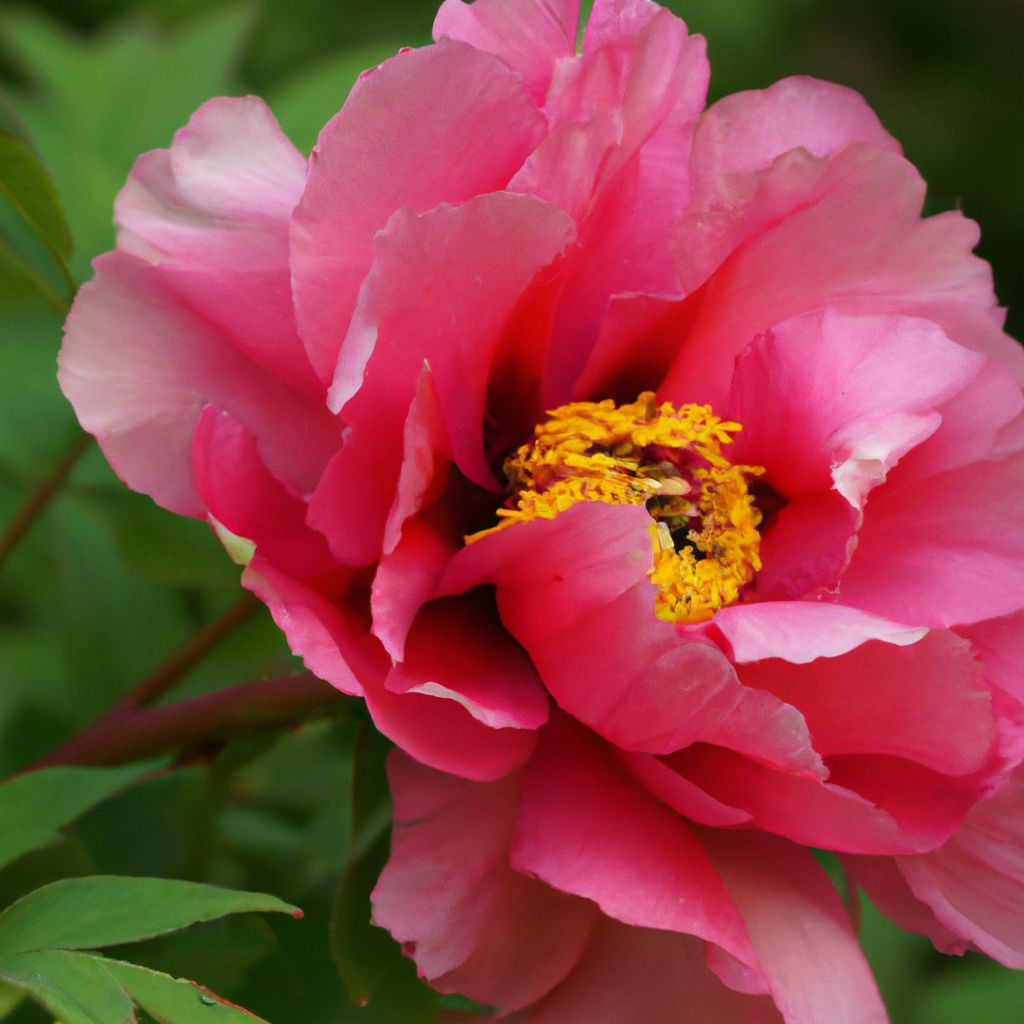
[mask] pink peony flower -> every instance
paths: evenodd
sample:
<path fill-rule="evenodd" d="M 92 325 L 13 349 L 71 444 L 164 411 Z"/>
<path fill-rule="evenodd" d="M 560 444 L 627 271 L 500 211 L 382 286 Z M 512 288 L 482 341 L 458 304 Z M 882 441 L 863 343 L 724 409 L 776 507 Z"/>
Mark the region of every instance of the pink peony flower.
<path fill-rule="evenodd" d="M 389 765 L 396 812 L 392 856 L 374 895 L 375 912 L 438 990 L 463 992 L 531 1024 L 730 1022 L 870 1024 L 887 1018 L 842 902 L 806 847 L 834 850 L 883 911 L 950 953 L 978 948 L 1010 967 L 1024 967 L 1024 539 L 1023 354 L 1003 332 L 987 266 L 971 254 L 978 229 L 956 211 L 922 220 L 923 182 L 858 94 L 802 77 L 705 106 L 705 42 L 648 0 L 598 0 L 577 54 L 578 0 L 444 0 L 431 45 L 366 72 L 305 161 L 256 98 L 209 101 L 166 149 L 141 156 L 117 202 L 118 250 L 100 258 L 69 319 L 59 375 L 64 390 L 124 481 L 177 513 L 207 518 L 230 543 L 251 542 L 243 583 L 261 597 L 310 669 L 346 693 L 363 695 L 377 726 L 398 745 Z"/>

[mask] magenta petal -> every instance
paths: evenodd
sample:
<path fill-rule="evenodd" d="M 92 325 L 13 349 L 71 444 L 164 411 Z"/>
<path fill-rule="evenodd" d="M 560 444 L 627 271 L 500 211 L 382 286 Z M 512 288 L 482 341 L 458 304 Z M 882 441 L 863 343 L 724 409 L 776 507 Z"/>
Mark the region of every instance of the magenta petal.
<path fill-rule="evenodd" d="M 483 593 L 473 592 L 462 597 L 444 598 L 425 605 L 417 617 L 407 639 L 404 660 L 394 667 L 386 682 L 387 689 L 395 693 L 421 693 L 456 702 L 480 722 L 494 729 L 509 728 L 531 730 L 540 727 L 548 719 L 548 699 L 540 679 L 526 655 L 507 634 Z"/>
<path fill-rule="evenodd" d="M 476 0 L 471 4 L 461 0 L 443 0 L 432 27 L 435 40 L 447 37 L 467 43 L 477 49 L 495 55 L 521 76 L 536 103 L 543 104 L 556 60 L 574 55 L 580 4 L 579 0 L 521 0 L 517 3 L 508 3 L 501 0 Z"/>
<path fill-rule="evenodd" d="M 685 1024 L 781 1024 L 782 1018 L 770 999 L 740 994 L 725 987 L 705 965 L 700 941 L 689 936 L 623 925 L 607 918 L 601 918 L 577 967 L 561 985 L 529 1011 L 510 1019 L 517 1024 L 679 1024 L 681 1008 L 685 1008 Z"/>
<path fill-rule="evenodd" d="M 389 777 L 394 805 L 394 825 L 390 858 L 373 893 L 373 919 L 402 942 L 424 976 L 440 991 L 458 991 L 505 1009 L 516 1009 L 537 1000 L 564 978 L 577 963 L 594 924 L 596 910 L 589 902 L 565 895 L 510 869 L 507 855 L 517 813 L 521 781 L 519 774 L 484 785 L 428 770 L 397 750 L 389 759 Z"/>
<path fill-rule="evenodd" d="M 972 623 L 1013 612 L 1024 604 L 1024 532 L 1020 527 L 1018 510 L 1024 505 L 1024 455 L 1019 454 L 1000 462 L 981 462 L 929 477 L 906 487 L 883 488 L 876 492 L 860 533 L 858 549 L 843 577 L 842 601 L 878 615 L 940 627 Z"/>
<path fill-rule="evenodd" d="M 1020 671 L 1024 661 L 1024 612 L 1016 612 L 1009 615 L 968 626 L 956 631 L 968 639 L 985 667 L 985 681 L 998 688 L 1018 702 L 1024 705 L 1024 674 Z"/>
<path fill-rule="evenodd" d="M 789 497 L 835 489 L 860 509 L 872 487 L 881 482 L 903 455 L 934 432 L 940 422 L 935 409 L 958 392 L 981 370 L 985 358 L 950 341 L 933 323 L 908 317 L 847 316 L 832 309 L 786 321 L 753 341 L 737 359 L 729 399 L 723 414 L 744 425 L 730 455 L 732 460 L 766 467 L 766 479 L 774 489 Z"/>
<path fill-rule="evenodd" d="M 951 633 L 933 632 L 908 648 L 872 641 L 836 658 L 820 658 L 804 666 L 773 659 L 742 667 L 740 678 L 747 685 L 765 689 L 800 709 L 807 721 L 816 750 L 826 758 L 838 754 L 863 753 L 888 754 L 912 760 L 949 775 L 963 775 L 982 769 L 991 751 L 995 735 L 989 696 L 978 683 L 982 668 L 972 656 L 969 645 Z"/>
<path fill-rule="evenodd" d="M 968 939 L 990 956 L 1009 967 L 1024 968 L 1024 772 L 1018 770 L 998 793 L 974 807 L 961 829 L 942 849 L 923 856 L 900 858 L 899 866 L 915 896 L 930 906 L 941 923 Z"/>
<path fill-rule="evenodd" d="M 210 517 L 233 533 L 255 543 L 259 555 L 290 575 L 305 578 L 326 574 L 336 567 L 323 537 L 305 525 L 306 504 L 286 490 L 268 470 L 259 455 L 255 438 L 242 424 L 225 413 L 208 406 L 198 421 L 193 441 L 192 462 L 197 487 Z"/>
<path fill-rule="evenodd" d="M 81 288 L 65 328 L 65 339 L 59 361 L 59 381 L 85 429 L 95 434 L 115 470 L 130 485 L 175 512 L 196 516 L 205 514 L 191 474 L 191 442 L 193 430 L 203 408 L 209 403 L 232 414 L 255 435 L 261 457 L 275 476 L 302 492 L 312 488 L 339 442 L 337 421 L 319 401 L 311 400 L 241 354 L 220 332 L 191 310 L 170 289 L 161 271 L 122 253 L 110 253 L 95 261 L 96 278 Z"/>
<path fill-rule="evenodd" d="M 702 837 L 717 868 L 740 909 L 775 1002 L 788 1024 L 887 1024 L 888 1018 L 854 930 L 834 888 L 808 852 L 784 841 L 745 832 L 703 832 Z"/>
<path fill-rule="evenodd" d="M 323 380 L 330 381 L 361 282 L 371 265 L 373 237 L 401 207 L 420 213 L 443 203 L 458 203 L 504 187 L 542 135 L 544 119 L 527 96 L 517 75 L 494 57 L 457 42 L 443 40 L 435 46 L 401 54 L 360 79 L 340 113 L 325 127 L 313 152 L 308 184 L 294 217 L 292 233 L 294 288 L 301 331 L 313 364 Z"/>
<path fill-rule="evenodd" d="M 347 694 L 361 694 L 368 681 L 382 678 L 388 664 L 377 642 L 368 636 L 348 609 L 332 603 L 315 590 L 284 573 L 256 555 L 246 568 L 242 578 L 243 584 L 267 605 L 277 625 L 285 635 L 293 652 L 301 657 L 309 670 Z"/>
<path fill-rule="evenodd" d="M 546 727 L 528 771 L 510 860 L 514 867 L 559 889 L 594 900 L 605 913 L 627 924 L 695 935 L 716 943 L 749 966 L 757 967 L 739 917 L 699 843 L 682 820 L 638 786 L 622 769 L 600 741 L 567 718 L 558 717 Z"/>

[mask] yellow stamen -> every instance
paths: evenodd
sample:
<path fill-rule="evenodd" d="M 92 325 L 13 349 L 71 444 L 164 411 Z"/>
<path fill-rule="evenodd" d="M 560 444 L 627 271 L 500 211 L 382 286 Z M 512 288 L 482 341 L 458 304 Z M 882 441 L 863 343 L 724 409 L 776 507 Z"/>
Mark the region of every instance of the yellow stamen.
<path fill-rule="evenodd" d="M 709 406 L 657 404 L 652 392 L 644 392 L 632 403 L 617 406 L 611 401 L 570 403 L 549 412 L 549 418 L 536 427 L 533 441 L 518 448 L 504 463 L 510 490 L 509 507 L 498 510 L 499 524 L 465 538 L 467 543 L 515 524 L 539 518 L 550 519 L 580 501 L 646 506 L 651 516 L 653 564 L 649 574 L 656 587 L 655 614 L 663 620 L 682 623 L 707 620 L 717 610 L 738 600 L 761 566 L 759 554 L 761 516 L 747 487 L 748 478 L 762 474 L 762 467 L 732 465 L 721 452 L 742 426 L 715 417 Z"/>

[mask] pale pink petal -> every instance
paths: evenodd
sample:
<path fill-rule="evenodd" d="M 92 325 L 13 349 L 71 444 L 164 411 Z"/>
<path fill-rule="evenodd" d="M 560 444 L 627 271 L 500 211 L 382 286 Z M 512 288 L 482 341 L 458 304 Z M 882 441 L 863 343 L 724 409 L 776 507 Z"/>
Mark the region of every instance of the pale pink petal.
<path fill-rule="evenodd" d="M 311 490 L 341 438 L 335 419 L 319 401 L 311 400 L 241 354 L 215 327 L 185 306 L 169 287 L 162 272 L 126 254 L 110 253 L 95 261 L 96 278 L 81 288 L 65 328 L 65 339 L 59 360 L 59 381 L 85 429 L 95 434 L 112 465 L 125 482 L 175 512 L 196 516 L 205 514 L 191 474 L 191 444 L 193 429 L 204 406 L 211 404 L 232 414 L 256 436 L 260 455 L 275 476 L 301 493 Z"/>
<path fill-rule="evenodd" d="M 325 539 L 305 524 L 306 504 L 286 490 L 268 470 L 259 455 L 255 438 L 238 420 L 211 407 L 207 407 L 197 424 L 192 447 L 192 463 L 197 488 L 209 515 L 232 533 L 255 543 L 260 556 L 288 574 L 301 578 L 322 577 L 337 568 L 327 547 Z"/>
<path fill-rule="evenodd" d="M 925 186 L 913 167 L 894 154 L 872 145 L 856 144 L 821 162 L 800 151 L 779 159 L 765 175 L 751 204 L 771 211 L 772 218 L 754 228 L 741 246 L 734 248 L 744 235 L 730 239 L 724 256 L 736 249 L 716 270 L 713 264 L 696 275 L 695 288 L 713 271 L 698 318 L 660 391 L 668 400 L 723 402 L 735 357 L 755 335 L 794 316 L 832 304 L 845 313 L 898 314 L 932 320 L 954 341 L 982 352 L 1024 374 L 1024 354 L 1001 332 L 1002 316 L 995 303 L 989 266 L 969 252 L 978 240 L 977 226 L 954 211 L 919 220 Z M 707 249 L 713 242 L 690 233 L 685 222 L 680 226 L 681 245 Z M 682 252 L 683 262 L 707 262 L 706 254 Z"/>
<path fill-rule="evenodd" d="M 310 178 L 294 218 L 292 231 L 294 287 L 301 331 L 315 369 L 324 381 L 332 380 L 337 355 L 355 306 L 357 291 L 373 260 L 373 238 L 395 211 L 406 207 L 418 212 L 503 188 L 541 137 L 544 119 L 528 97 L 517 75 L 498 59 L 462 43 L 444 40 L 434 46 L 401 54 L 359 80 L 340 113 L 323 130 L 311 158 Z"/>
<path fill-rule="evenodd" d="M 441 589 L 487 582 L 496 584 L 499 610 L 506 626 L 527 651 L 559 706 L 616 744 L 628 750 L 663 753 L 699 740 L 721 744 L 812 773 L 821 769 L 799 712 L 762 692 L 743 688 L 720 650 L 699 637 L 684 636 L 674 624 L 661 621 L 654 614 L 655 587 L 646 576 L 652 559 L 646 511 L 635 507 L 581 503 L 550 519 L 518 524 L 476 542 L 454 557 Z"/>
<path fill-rule="evenodd" d="M 202 106 L 176 135 L 170 150 L 155 150 L 140 157 L 116 201 L 119 249 L 163 268 L 168 286 L 219 328 L 232 343 L 259 364 L 313 395 L 323 394 L 296 331 L 291 298 L 288 243 L 290 217 L 306 183 L 306 160 L 282 133 L 269 109 L 256 97 L 213 99 Z"/>
<path fill-rule="evenodd" d="M 1024 968 L 1024 772 L 1018 771 L 1000 791 L 974 808 L 961 829 L 941 850 L 923 856 L 899 858 L 899 866 L 915 896 L 931 907 L 939 921 L 956 933 L 965 937 L 990 956 L 1009 967 Z"/>
<path fill-rule="evenodd" d="M 914 896 L 894 858 L 843 855 L 841 859 L 844 867 L 854 882 L 864 890 L 874 905 L 901 929 L 919 933 L 929 937 L 939 952 L 951 955 L 961 955 L 971 947 L 970 942 L 955 933 L 940 922 L 928 906 Z"/>
<path fill-rule="evenodd" d="M 555 61 L 574 56 L 580 7 L 579 0 L 521 0 L 513 4 L 500 0 L 475 0 L 471 4 L 460 0 L 444 0 L 435 18 L 433 36 L 437 41 L 446 36 L 467 43 L 479 50 L 495 55 L 519 74 L 536 102 L 542 104 L 549 85 Z"/>
<path fill-rule="evenodd" d="M 823 657 L 837 657 L 872 639 L 902 646 L 915 643 L 927 632 L 926 628 L 907 626 L 854 608 L 818 601 L 768 601 L 760 603 L 731 605 L 715 613 L 714 623 L 730 645 L 734 661 L 741 663 L 757 661 L 767 658 L 779 658 L 799 665 Z"/>
<path fill-rule="evenodd" d="M 802 76 L 781 79 L 767 89 L 734 93 L 711 105 L 700 121 L 691 158 L 695 202 L 709 206 L 742 198 L 754 175 L 768 168 L 777 157 L 798 147 L 817 157 L 826 157 L 852 143 L 864 141 L 900 154 L 900 145 L 888 134 L 861 95 L 847 87 Z"/>
<path fill-rule="evenodd" d="M 702 831 L 702 838 L 731 895 L 738 904 L 773 997 L 787 1024 L 886 1024 L 888 1018 L 871 973 L 850 922 L 834 888 L 808 852 L 783 841 L 746 832 Z"/>
<path fill-rule="evenodd" d="M 536 729 L 548 719 L 548 699 L 542 683 L 529 659 L 503 628 L 493 605 L 493 597 L 484 591 L 475 591 L 460 597 L 443 598 L 429 603 L 420 610 L 407 639 L 404 659 L 393 668 L 386 682 L 387 689 L 396 693 L 423 693 L 457 702 L 480 722 L 492 728 Z"/>
<path fill-rule="evenodd" d="M 820 658 L 804 666 L 773 659 L 745 666 L 739 671 L 743 684 L 766 689 L 801 710 L 810 730 L 815 749 L 826 758 L 838 754 L 863 753 L 888 754 L 912 760 L 949 775 L 965 775 L 984 767 L 995 738 L 990 699 L 980 684 L 981 666 L 974 658 L 967 643 L 950 633 L 932 632 L 912 646 L 900 647 L 873 640 L 837 658 Z"/>
<path fill-rule="evenodd" d="M 759 337 L 738 356 L 729 398 L 721 414 L 742 424 L 743 430 L 730 451 L 730 460 L 766 467 L 765 481 L 787 498 L 834 488 L 858 508 L 905 453 L 935 431 L 940 421 L 934 409 L 960 391 L 982 368 L 984 357 L 949 341 L 933 323 L 901 316 L 848 316 L 829 308 L 784 322 Z"/>
<path fill-rule="evenodd" d="M 577 967 L 562 984 L 530 1010 L 509 1019 L 515 1024 L 677 1024 L 683 1012 L 687 1024 L 781 1024 L 782 1018 L 770 999 L 740 994 L 724 986 L 705 965 L 701 942 L 689 936 L 623 925 L 609 918 L 601 918 Z"/>
<path fill-rule="evenodd" d="M 941 628 L 974 622 L 1011 613 L 1024 605 L 1024 538 L 1018 510 L 1024 505 L 1024 454 L 998 462 L 980 462 L 913 482 L 913 486 L 900 487 L 898 479 L 876 491 L 859 536 L 858 548 L 842 580 L 841 595 L 843 602 L 874 614 Z"/>
<path fill-rule="evenodd" d="M 372 895 L 374 921 L 392 932 L 434 987 L 446 992 L 457 991 L 506 1009 L 517 1009 L 540 998 L 568 974 L 580 958 L 597 916 L 592 903 L 560 893 L 509 868 L 508 858 L 521 787 L 519 773 L 492 783 L 469 782 L 425 768 L 397 750 L 389 758 L 388 770 L 394 810 L 391 856 Z"/>
<path fill-rule="evenodd" d="M 643 790 L 617 763 L 603 743 L 567 718 L 557 717 L 545 729 L 527 773 L 511 856 L 512 866 L 561 890 L 594 900 L 604 913 L 626 924 L 657 928 L 702 937 L 723 947 L 748 966 L 756 967 L 740 918 L 700 845 L 681 819 Z"/>

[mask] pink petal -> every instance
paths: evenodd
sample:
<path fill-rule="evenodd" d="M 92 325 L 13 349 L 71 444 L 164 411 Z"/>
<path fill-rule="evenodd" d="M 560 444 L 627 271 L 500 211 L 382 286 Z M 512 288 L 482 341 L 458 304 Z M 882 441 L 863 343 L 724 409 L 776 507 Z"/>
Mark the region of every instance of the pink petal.
<path fill-rule="evenodd" d="M 381 679 L 387 669 L 387 660 L 377 642 L 367 635 L 352 611 L 342 603 L 334 604 L 317 591 L 280 571 L 257 554 L 248 565 L 242 577 L 243 584 L 267 605 L 277 625 L 285 635 L 292 651 L 301 657 L 310 671 L 346 693 L 357 695 L 372 681 Z"/>
<path fill-rule="evenodd" d="M 842 580 L 842 601 L 874 614 L 940 627 L 970 623 L 1011 613 L 1024 605 L 1024 532 L 1020 528 L 1018 510 L 1024 502 L 1024 455 L 1016 455 L 1001 462 L 982 462 L 956 469 L 899 488 L 897 480 L 875 492 L 859 538 L 858 548 Z"/>
<path fill-rule="evenodd" d="M 922 934 L 930 938 L 938 951 L 950 955 L 962 955 L 970 946 L 969 942 L 942 924 L 928 906 L 914 896 L 894 858 L 845 855 L 841 858 L 844 867 L 854 882 L 864 890 L 874 905 L 901 929 Z"/>
<path fill-rule="evenodd" d="M 1020 671 L 1024 661 L 1024 610 L 1008 615 L 962 628 L 956 631 L 970 641 L 971 646 L 984 665 L 986 682 L 997 687 L 1024 705 L 1024 674 Z"/>
<path fill-rule="evenodd" d="M 390 859 L 373 893 L 374 920 L 405 945 L 423 975 L 440 991 L 457 991 L 508 1010 L 534 1002 L 561 981 L 577 964 L 597 917 L 592 904 L 553 890 L 512 870 L 507 861 L 522 783 L 518 774 L 490 783 L 469 782 L 425 768 L 397 750 L 389 758 L 389 779 L 395 808 Z"/>
<path fill-rule="evenodd" d="M 295 328 L 290 289 L 288 239 L 290 216 L 305 186 L 306 160 L 282 133 L 269 109 L 256 97 L 214 99 L 203 105 L 177 134 L 170 150 L 156 150 L 140 157 L 117 199 L 118 248 L 163 269 L 168 286 L 212 323 L 246 355 L 295 386 L 318 396 L 323 394 Z"/>
<path fill-rule="evenodd" d="M 756 967 L 739 917 L 698 842 L 682 820 L 648 794 L 624 773 L 601 742 L 566 717 L 557 717 L 545 729 L 527 774 L 511 857 L 512 866 L 556 888 L 594 900 L 603 912 L 626 924 L 656 928 L 702 937 L 718 944 L 749 966 Z"/>
<path fill-rule="evenodd" d="M 924 628 L 906 626 L 856 609 L 834 604 L 808 600 L 804 601 L 770 601 L 729 606 L 716 613 L 714 623 L 731 647 L 734 661 L 741 663 L 759 661 L 766 658 L 779 658 L 795 664 L 803 664 L 822 657 L 837 657 L 872 639 L 902 646 L 915 643 L 928 631 Z"/>
<path fill-rule="evenodd" d="M 821 159 L 855 142 L 866 142 L 900 154 L 899 144 L 888 134 L 861 95 L 846 87 L 802 76 L 782 79 L 766 89 L 731 94 L 711 105 L 700 122 L 691 158 L 696 201 L 705 205 L 733 201 L 750 185 L 747 180 L 768 168 L 778 156 L 799 147 Z"/>
<path fill-rule="evenodd" d="M 750 813 L 727 805 L 711 796 L 690 780 L 676 772 L 656 756 L 619 751 L 617 757 L 626 770 L 649 792 L 678 813 L 696 823 L 716 827 L 722 827 L 742 824 L 751 820 Z"/>
<path fill-rule="evenodd" d="M 517 75 L 494 57 L 459 42 L 443 40 L 435 46 L 401 54 L 359 80 L 340 113 L 324 129 L 312 155 L 309 182 L 295 215 L 292 232 L 294 285 L 301 332 L 314 366 L 324 381 L 331 381 L 338 351 L 354 309 L 358 290 L 371 265 L 373 237 L 397 210 L 427 211 L 441 203 L 457 203 L 504 187 L 542 135 L 544 119 L 527 96 Z"/>
<path fill-rule="evenodd" d="M 323 537 L 306 526 L 306 504 L 288 492 L 268 470 L 259 455 L 255 438 L 239 421 L 208 406 L 197 423 L 192 450 L 192 463 L 197 488 L 210 516 L 233 533 L 254 542 L 259 555 L 286 573 L 299 578 L 322 576 L 337 568 Z"/>
<path fill-rule="evenodd" d="M 935 321 L 952 340 L 985 353 L 1024 374 L 1024 355 L 1001 331 L 1002 316 L 995 305 L 989 266 L 969 253 L 979 237 L 976 226 L 954 211 L 919 221 L 925 185 L 911 166 L 896 155 L 872 145 L 856 144 L 821 162 L 798 150 L 781 158 L 763 176 L 747 217 L 763 206 L 770 218 L 729 238 L 721 257 L 734 253 L 715 270 L 712 263 L 690 286 L 697 287 L 713 269 L 700 314 L 660 392 L 672 401 L 705 401 L 721 406 L 736 356 L 755 335 L 789 318 L 833 304 L 844 313 L 897 314 Z M 716 243 L 691 232 L 686 222 L 680 226 L 683 261 L 708 262 L 700 252 Z"/>
<path fill-rule="evenodd" d="M 731 460 L 767 467 L 765 481 L 787 498 L 834 488 L 858 508 L 864 505 L 868 491 L 880 482 L 905 453 L 935 431 L 940 421 L 934 409 L 961 391 L 980 370 L 985 358 L 952 342 L 931 322 L 898 316 L 848 316 L 831 308 L 784 322 L 751 343 L 737 359 L 729 399 L 722 414 L 741 423 L 744 428 L 730 452 Z"/>
<path fill-rule="evenodd" d="M 395 693 L 424 693 L 455 701 L 480 722 L 494 729 L 511 728 L 531 730 L 540 727 L 548 718 L 547 695 L 533 665 L 502 627 L 492 603 L 488 601 L 486 592 L 477 591 L 463 596 L 433 601 L 422 608 L 408 637 L 404 660 L 394 667 L 386 682 L 387 689 Z"/>
<path fill-rule="evenodd" d="M 340 440 L 336 420 L 320 402 L 311 400 L 241 354 L 217 329 L 190 309 L 173 293 L 161 271 L 122 253 L 110 253 L 95 261 L 96 277 L 81 289 L 66 325 L 58 378 L 85 429 L 96 435 L 108 459 L 125 482 L 176 513 L 198 516 L 205 514 L 192 477 L 190 452 L 193 429 L 204 406 L 211 404 L 232 414 L 255 435 L 261 457 L 275 476 L 301 493 L 311 489 Z"/>
<path fill-rule="evenodd" d="M 676 626 L 657 619 L 654 612 L 655 589 L 646 575 L 652 557 L 645 510 L 638 508 L 581 502 L 553 519 L 519 524 L 478 541 L 453 559 L 442 589 L 473 580 L 496 583 L 501 619 L 530 655 L 552 696 L 565 710 L 622 748 L 661 754 L 703 739 L 810 772 L 821 769 L 798 711 L 763 693 L 741 687 L 727 659 L 712 644 L 681 634 Z"/>
<path fill-rule="evenodd" d="M 626 926 L 602 917 L 577 967 L 561 985 L 529 1011 L 510 1019 L 516 1024 L 679 1024 L 682 1011 L 688 1024 L 779 1024 L 783 1020 L 768 998 L 738 994 L 722 985 L 705 965 L 701 942 L 691 937 L 667 932 Z"/>
<path fill-rule="evenodd" d="M 311 502 L 310 521 L 328 537 L 337 558 L 351 564 L 369 564 L 378 558 L 401 474 L 404 428 L 425 363 L 429 366 L 452 455 L 465 475 L 491 490 L 496 486 L 483 452 L 483 417 L 489 370 L 504 328 L 520 298 L 536 276 L 566 244 L 574 228 L 564 212 L 526 196 L 507 194 L 482 195 L 459 207 L 441 206 L 419 217 L 403 209 L 375 239 L 375 263 L 364 285 L 331 393 L 334 406 L 341 408 L 350 428 L 345 447 L 325 475 Z"/>
<path fill-rule="evenodd" d="M 753 588 L 758 601 L 783 601 L 837 594 L 841 576 L 849 562 L 856 545 L 856 532 L 862 516 L 842 495 L 832 490 L 791 499 L 776 515 L 773 521 L 762 526 L 760 556 L 763 564 L 754 581 Z"/>
<path fill-rule="evenodd" d="M 444 0 L 434 21 L 433 34 L 435 40 L 447 37 L 465 42 L 479 50 L 495 55 L 521 76 L 535 102 L 542 104 L 550 82 L 554 62 L 574 56 L 579 15 L 579 0 L 521 0 L 517 3 L 508 3 L 501 0 L 474 0 L 472 4 L 459 0 Z"/>
<path fill-rule="evenodd" d="M 899 866 L 915 896 L 931 907 L 939 921 L 954 932 L 967 938 L 983 951 L 1008 967 L 1024 968 L 1024 773 L 1018 771 L 999 792 L 975 806 L 960 831 L 940 850 L 923 856 L 899 858 Z"/>
<path fill-rule="evenodd" d="M 889 1020 L 851 924 L 833 887 L 808 852 L 783 841 L 750 833 L 723 831 L 701 833 L 714 862 L 741 911 L 773 996 L 787 1024 L 885 1024 Z"/>
<path fill-rule="evenodd" d="M 965 642 L 949 633 L 933 632 L 909 647 L 898 647 L 873 640 L 837 658 L 821 658 L 803 666 L 772 659 L 742 667 L 740 677 L 745 685 L 766 689 L 801 710 L 809 726 L 815 749 L 824 756 L 853 753 L 888 754 L 912 760 L 949 775 L 964 775 L 981 769 L 990 754 L 994 738 L 990 700 L 979 684 L 981 668 Z"/>

